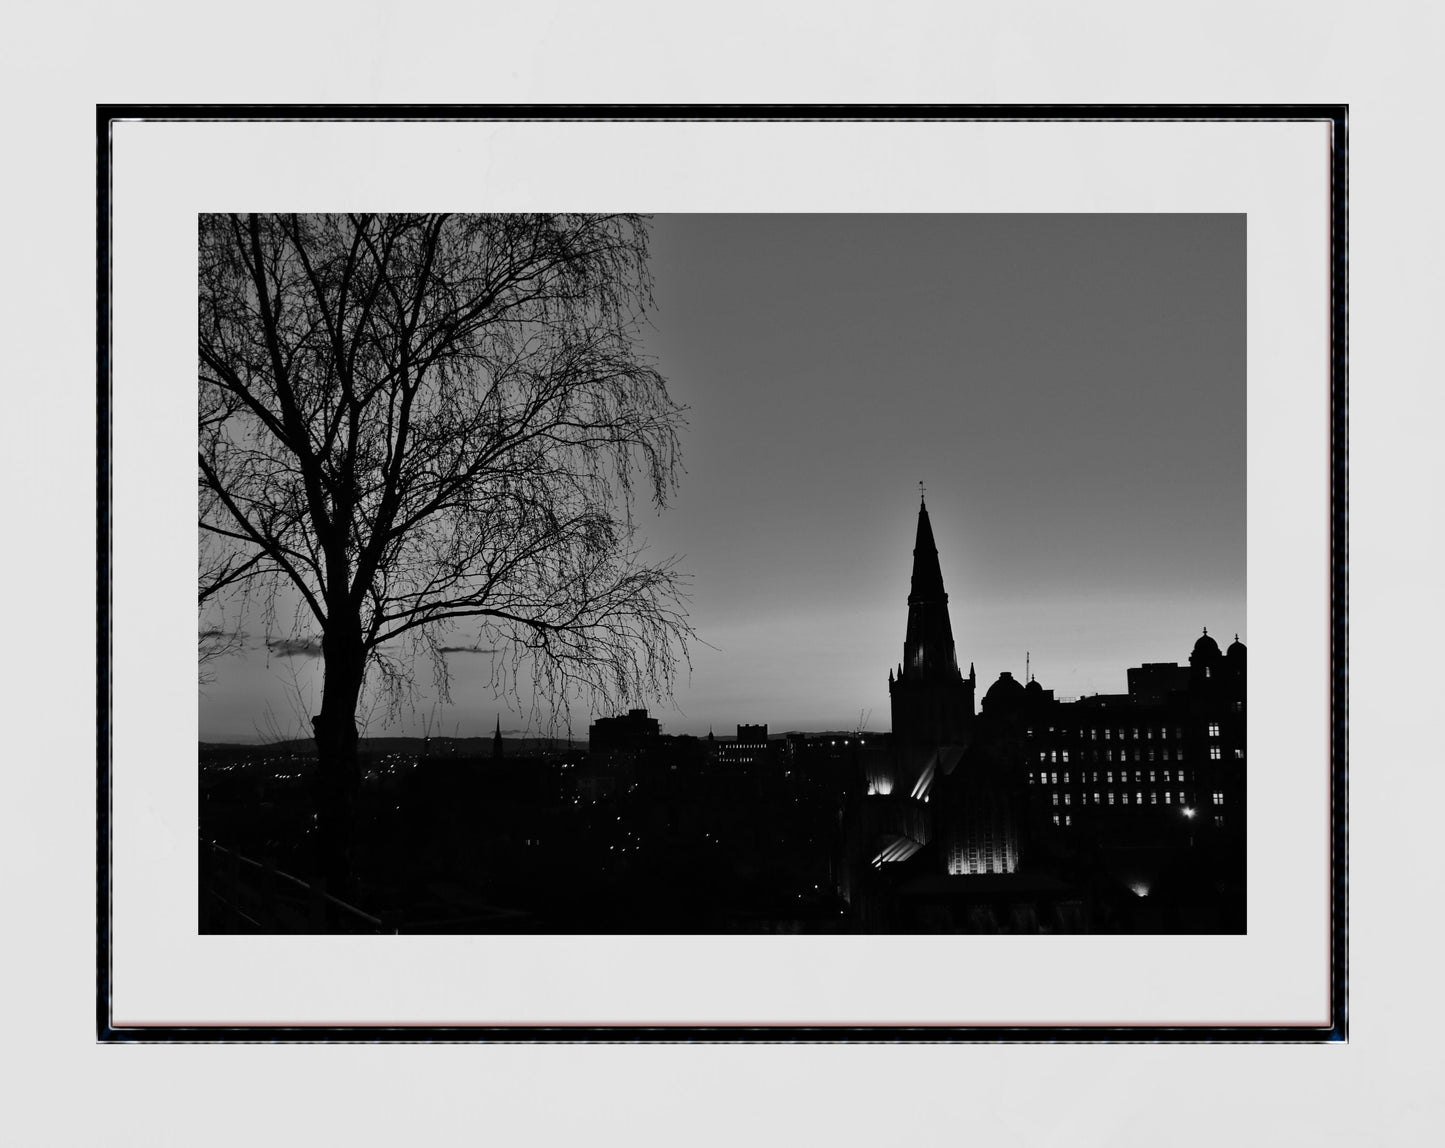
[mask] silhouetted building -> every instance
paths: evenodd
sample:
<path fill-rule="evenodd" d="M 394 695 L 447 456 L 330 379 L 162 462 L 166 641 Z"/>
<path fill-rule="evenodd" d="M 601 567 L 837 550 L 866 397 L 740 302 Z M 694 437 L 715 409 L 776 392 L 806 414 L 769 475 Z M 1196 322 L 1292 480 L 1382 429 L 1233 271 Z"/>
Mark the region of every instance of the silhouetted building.
<path fill-rule="evenodd" d="M 717 759 L 724 767 L 748 767 L 766 765 L 772 760 L 767 724 L 757 725 L 739 724 L 736 739 L 730 743 L 724 742 L 717 745 Z"/>
<path fill-rule="evenodd" d="M 1207 931 L 1242 929 L 1245 756 L 1246 649 L 1237 639 L 1224 654 L 1207 632 L 1196 641 L 1187 666 L 1154 662 L 1127 670 L 1129 693 L 1061 701 L 1034 679 L 1024 683 L 1003 671 L 974 710 L 976 675 L 959 673 L 943 578 L 926 506 L 920 505 L 903 662 L 888 676 L 894 728 L 891 749 L 858 754 L 859 788 L 848 804 L 842 828 L 838 889 L 864 929 L 916 929 L 945 921 L 955 931 L 1030 931 L 1074 931 L 1092 927 L 1135 928 L 1142 918 L 1132 903 L 1166 888 L 1175 926 L 1187 908 Z M 1199 859 L 1207 850 L 1218 871 L 1212 892 L 1197 894 Z M 1238 916 L 1219 911 L 1217 890 L 1238 881 Z"/>
<path fill-rule="evenodd" d="M 647 709 L 631 709 L 626 715 L 599 719 L 589 727 L 589 753 L 602 754 L 623 752 L 636 753 L 643 751 L 661 734 L 658 720 L 650 717 Z"/>
<path fill-rule="evenodd" d="M 500 761 L 503 756 L 503 741 L 500 729 L 500 716 L 498 715 L 496 727 L 493 740 L 492 752 L 494 761 Z"/>

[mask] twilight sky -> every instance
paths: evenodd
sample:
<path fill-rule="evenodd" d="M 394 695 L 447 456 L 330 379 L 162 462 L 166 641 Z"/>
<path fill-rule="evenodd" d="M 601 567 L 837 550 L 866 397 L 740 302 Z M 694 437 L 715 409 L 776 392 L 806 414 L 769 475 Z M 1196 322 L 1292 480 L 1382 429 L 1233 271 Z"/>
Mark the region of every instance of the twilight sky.
<path fill-rule="evenodd" d="M 700 641 L 671 705 L 653 706 L 667 733 L 731 733 L 738 722 L 766 722 L 772 729 L 889 728 L 886 674 L 901 656 L 920 479 L 925 483 L 961 665 L 976 664 L 982 690 L 1004 669 L 1022 678 L 1026 650 L 1041 684 L 1062 696 L 1125 691 L 1125 668 L 1146 661 L 1184 661 L 1204 625 L 1224 644 L 1245 632 L 1245 217 L 1241 215 L 1024 215 L 690 216 L 657 216 L 652 235 L 656 303 L 647 340 L 675 399 L 689 407 L 680 494 L 660 518 L 647 511 L 640 522 L 657 555 L 678 554 L 693 577 L 690 615 Z M 268 656 L 253 617 L 251 648 L 217 666 L 217 680 L 199 698 L 202 740 L 248 741 L 302 733 L 300 714 L 320 708 L 320 666 L 314 658 Z M 494 698 L 478 657 L 453 658 L 453 705 L 439 708 L 427 698 L 395 725 L 374 717 L 367 734 L 489 734 L 500 712 L 503 731 L 521 733 L 529 723 L 517 702 Z M 573 735 L 584 737 L 588 714 L 573 707 Z"/>

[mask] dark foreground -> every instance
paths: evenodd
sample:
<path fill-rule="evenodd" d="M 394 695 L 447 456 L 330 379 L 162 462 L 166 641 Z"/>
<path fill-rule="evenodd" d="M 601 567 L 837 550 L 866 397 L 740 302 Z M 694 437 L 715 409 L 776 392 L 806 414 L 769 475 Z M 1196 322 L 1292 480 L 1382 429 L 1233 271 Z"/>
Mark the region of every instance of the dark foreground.
<path fill-rule="evenodd" d="M 203 747 L 201 765 L 200 932 L 510 933 L 544 934 L 827 933 L 1244 933 L 1244 858 L 1224 843 L 1202 840 L 1129 843 L 1034 841 L 1015 874 L 951 878 L 938 872 L 927 851 L 872 875 L 867 908 L 842 899 L 843 823 L 853 787 L 848 770 L 775 767 L 744 770 L 712 768 L 701 748 L 647 760 L 597 760 L 575 751 L 494 759 L 465 752 L 375 753 L 365 759 L 353 866 L 344 887 L 326 887 L 315 843 L 312 757 L 298 751 Z"/>

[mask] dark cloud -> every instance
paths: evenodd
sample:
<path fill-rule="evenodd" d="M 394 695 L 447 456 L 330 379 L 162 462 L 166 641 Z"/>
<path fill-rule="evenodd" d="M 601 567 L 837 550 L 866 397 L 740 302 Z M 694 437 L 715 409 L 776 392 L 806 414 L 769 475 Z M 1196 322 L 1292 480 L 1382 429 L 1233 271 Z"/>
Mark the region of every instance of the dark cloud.
<path fill-rule="evenodd" d="M 442 646 L 437 648 L 441 654 L 496 654 L 502 652 L 497 649 L 485 648 L 470 646 Z"/>
<path fill-rule="evenodd" d="M 268 651 L 280 657 L 321 657 L 321 638 L 313 636 L 304 638 L 287 638 L 267 639 L 266 644 Z"/>

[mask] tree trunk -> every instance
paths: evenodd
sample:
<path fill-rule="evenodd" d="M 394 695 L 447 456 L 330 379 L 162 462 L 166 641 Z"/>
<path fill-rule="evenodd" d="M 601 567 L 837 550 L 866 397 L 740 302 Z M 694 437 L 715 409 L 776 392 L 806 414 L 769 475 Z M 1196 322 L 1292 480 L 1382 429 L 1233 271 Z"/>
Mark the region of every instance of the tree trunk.
<path fill-rule="evenodd" d="M 354 890 L 360 783 L 356 716 L 365 670 L 365 651 L 360 635 L 360 626 L 337 625 L 334 617 L 323 638 L 324 678 L 321 712 L 312 720 L 318 758 L 317 805 L 318 865 L 332 892 L 344 898 Z"/>

